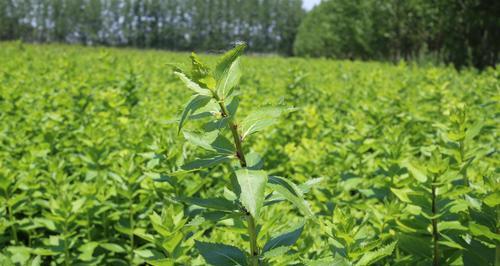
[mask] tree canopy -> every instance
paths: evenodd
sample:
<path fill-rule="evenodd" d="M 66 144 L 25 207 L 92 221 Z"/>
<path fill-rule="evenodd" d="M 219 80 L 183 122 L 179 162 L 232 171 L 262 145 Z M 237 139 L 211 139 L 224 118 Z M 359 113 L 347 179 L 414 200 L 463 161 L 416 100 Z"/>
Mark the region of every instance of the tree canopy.
<path fill-rule="evenodd" d="M 38 42 L 60 42 L 153 48 L 161 48 L 173 50 L 195 50 L 216 51 L 227 48 L 231 42 L 246 41 L 253 52 L 272 52 L 291 54 L 296 31 L 304 14 L 301 0 L 96 0 L 0 0 L 0 40 L 19 39 Z"/>
<path fill-rule="evenodd" d="M 498 61 L 500 48 L 498 44 L 500 37 L 500 2 L 492 0 L 465 0 L 461 1 L 447 0 L 412 0 L 408 1 L 396 0 L 325 0 L 311 11 L 305 18 L 299 29 L 294 45 L 295 55 L 316 57 L 320 56 L 344 59 L 377 59 L 397 61 L 401 59 L 412 59 L 423 57 L 454 64 L 458 66 L 471 65 L 481 68 L 489 65 L 493 65 Z"/>

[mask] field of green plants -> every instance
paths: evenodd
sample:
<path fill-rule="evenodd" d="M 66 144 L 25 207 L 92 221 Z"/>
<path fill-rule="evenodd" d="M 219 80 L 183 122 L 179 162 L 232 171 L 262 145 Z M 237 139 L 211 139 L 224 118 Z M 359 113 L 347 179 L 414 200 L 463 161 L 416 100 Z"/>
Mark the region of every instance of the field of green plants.
<path fill-rule="evenodd" d="M 451 67 L 419 66 L 402 62 L 398 64 L 246 55 L 241 45 L 223 56 L 136 50 L 53 45 L 29 45 L 18 42 L 0 43 L 0 265 L 309 265 L 500 265 L 500 200 L 498 138 L 500 69 L 458 71 Z"/>

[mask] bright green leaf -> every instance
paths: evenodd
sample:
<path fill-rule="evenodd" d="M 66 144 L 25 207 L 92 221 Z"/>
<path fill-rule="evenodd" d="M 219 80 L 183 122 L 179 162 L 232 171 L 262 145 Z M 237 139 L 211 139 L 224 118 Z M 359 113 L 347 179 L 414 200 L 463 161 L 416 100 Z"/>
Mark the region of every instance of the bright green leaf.
<path fill-rule="evenodd" d="M 260 210 L 263 205 L 265 188 L 268 178 L 266 172 L 261 170 L 251 170 L 243 168 L 235 171 L 236 177 L 241 191 L 239 200 L 249 213 L 256 219 L 259 215 Z"/>

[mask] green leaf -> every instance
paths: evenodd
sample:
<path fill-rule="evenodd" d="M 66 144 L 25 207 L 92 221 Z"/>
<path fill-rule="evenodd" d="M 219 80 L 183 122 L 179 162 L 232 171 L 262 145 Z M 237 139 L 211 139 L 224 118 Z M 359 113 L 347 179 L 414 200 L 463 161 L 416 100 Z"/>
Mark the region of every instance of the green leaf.
<path fill-rule="evenodd" d="M 302 191 L 292 182 L 282 177 L 274 176 L 270 176 L 269 179 L 268 186 L 296 206 L 304 216 L 312 218 L 313 214 L 309 206 L 303 197 Z"/>
<path fill-rule="evenodd" d="M 239 169 L 235 171 L 235 174 L 241 191 L 239 200 L 246 209 L 256 219 L 259 215 L 260 210 L 263 205 L 265 188 L 268 178 L 266 172 L 261 170 L 250 170 L 245 168 L 243 169 Z"/>
<path fill-rule="evenodd" d="M 233 89 L 239 82 L 240 76 L 241 78 L 240 62 L 239 58 L 242 54 L 246 46 L 245 44 L 238 44 L 235 48 L 229 51 L 223 55 L 221 59 L 217 64 L 214 71 L 214 77 L 217 83 L 216 90 L 217 94 L 223 99 L 227 96 L 231 89 Z"/>
<path fill-rule="evenodd" d="M 493 240 L 500 241 L 500 234 L 495 233 L 491 231 L 488 227 L 474 222 L 470 222 L 469 224 L 469 228 L 472 235 L 478 236 L 482 236 L 486 237 L 491 240 Z"/>
<path fill-rule="evenodd" d="M 187 87 L 193 91 L 198 95 L 211 96 L 211 92 L 207 89 L 202 88 L 201 86 L 194 81 L 187 77 L 185 73 L 184 73 L 178 69 L 177 68 L 174 72 L 174 73 Z"/>
<path fill-rule="evenodd" d="M 262 256 L 267 259 L 282 256 L 291 249 L 290 247 L 286 246 L 281 246 L 264 252 Z"/>
<path fill-rule="evenodd" d="M 10 258 L 14 263 L 21 265 L 26 265 L 26 263 L 30 258 L 31 248 L 26 247 L 22 246 L 10 246 L 6 248 L 12 255 Z"/>
<path fill-rule="evenodd" d="M 451 230 L 467 231 L 467 227 L 463 226 L 459 221 L 439 221 L 438 223 L 438 227 L 440 231 Z"/>
<path fill-rule="evenodd" d="M 245 156 L 247 163 L 247 168 L 251 170 L 261 170 L 263 166 L 263 159 L 258 153 L 254 152 L 250 152 Z"/>
<path fill-rule="evenodd" d="M 298 239 L 303 230 L 304 226 L 304 222 L 294 229 L 288 232 L 286 232 L 278 236 L 271 239 L 264 245 L 263 252 L 266 252 L 279 247 L 286 246 L 292 246 Z"/>
<path fill-rule="evenodd" d="M 207 263 L 216 266 L 245 266 L 247 265 L 245 253 L 236 247 L 223 244 L 211 243 L 205 242 L 195 241 L 195 245 L 196 247 Z"/>
<path fill-rule="evenodd" d="M 193 95 L 190 100 L 184 109 L 182 113 L 181 118 L 179 122 L 178 133 L 180 132 L 187 117 L 200 108 L 204 106 L 210 102 L 211 98 L 212 97 L 201 95 Z"/>
<path fill-rule="evenodd" d="M 210 75 L 210 69 L 206 65 L 202 63 L 199 57 L 194 53 L 192 53 L 190 57 L 191 58 L 192 66 L 191 75 L 194 81 L 203 86 L 211 90 L 215 89 L 215 82 L 214 78 Z"/>
<path fill-rule="evenodd" d="M 409 162 L 411 161 L 406 161 L 402 163 L 402 166 L 406 167 L 413 177 L 418 181 L 422 183 L 425 183 L 427 180 L 428 179 L 424 168 L 414 163 Z"/>
<path fill-rule="evenodd" d="M 93 253 L 96 247 L 100 245 L 99 244 L 98 242 L 88 242 L 88 243 L 81 245 L 78 249 L 81 253 L 78 258 L 83 261 L 91 261 L 93 258 Z"/>
<path fill-rule="evenodd" d="M 234 211 L 238 210 L 238 206 L 234 203 L 233 202 L 223 198 L 209 198 L 205 199 L 197 198 L 180 198 L 180 200 L 186 203 L 199 206 L 201 207 L 219 210 L 226 211 Z"/>
<path fill-rule="evenodd" d="M 304 194 L 309 192 L 311 188 L 320 183 L 325 179 L 323 177 L 319 177 L 317 178 L 309 179 L 309 180 L 302 184 L 301 184 L 298 186 L 299 188 Z"/>
<path fill-rule="evenodd" d="M 472 141 L 481 131 L 484 126 L 484 121 L 477 121 L 477 122 L 473 124 L 470 128 L 468 128 L 466 132 L 466 136 L 465 136 L 467 141 Z"/>
<path fill-rule="evenodd" d="M 186 164 L 181 167 L 184 170 L 192 170 L 207 167 L 213 166 L 219 164 L 230 161 L 232 157 L 233 156 L 226 156 L 218 155 L 216 156 L 207 158 L 197 159 Z"/>
<path fill-rule="evenodd" d="M 366 252 L 356 264 L 356 266 L 372 265 L 376 262 L 385 257 L 390 256 L 393 252 L 396 245 L 397 241 L 395 241 L 390 244 L 374 251 Z"/>
<path fill-rule="evenodd" d="M 406 234 L 398 234 L 398 247 L 410 254 L 429 259 L 432 259 L 431 247 L 430 246 L 431 241 L 430 237 L 426 238 L 414 236 Z"/>
<path fill-rule="evenodd" d="M 239 104 L 239 98 L 235 96 L 231 99 L 231 100 L 229 104 L 227 105 L 227 109 L 229 113 L 229 116 L 233 116 L 234 117 L 236 115 Z"/>
<path fill-rule="evenodd" d="M 153 266 L 175 266 L 175 260 L 171 258 L 163 258 L 165 259 L 147 260 L 147 263 Z"/>
<path fill-rule="evenodd" d="M 305 262 L 305 265 L 308 266 L 350 266 L 352 265 L 348 260 L 343 257 L 338 255 L 334 258 L 327 258 L 316 260 L 310 260 Z"/>
<path fill-rule="evenodd" d="M 409 188 L 404 188 L 400 189 L 394 188 L 390 188 L 391 192 L 398 198 L 402 201 L 408 203 L 412 203 L 412 201 L 409 196 L 413 191 Z"/>
<path fill-rule="evenodd" d="M 223 154 L 234 154 L 235 150 L 234 146 L 227 138 L 220 134 L 220 132 L 216 131 L 211 132 L 201 135 L 190 132 L 184 131 L 184 137 L 191 143 L 195 145 L 203 148 L 210 151 L 214 151 Z"/>
<path fill-rule="evenodd" d="M 243 140 L 248 136 L 256 132 L 263 130 L 263 129 L 276 123 L 281 115 L 285 109 L 281 107 L 269 107 L 265 108 L 260 108 L 254 111 L 247 116 L 241 123 L 241 136 Z"/>
<path fill-rule="evenodd" d="M 494 207 L 500 204 L 500 191 L 496 191 L 498 192 L 494 192 L 485 197 L 483 201 L 484 201 L 485 204 L 491 207 Z"/>
<path fill-rule="evenodd" d="M 101 247 L 109 251 L 117 253 L 125 253 L 126 251 L 122 246 L 112 243 L 102 243 L 98 245 L 102 246 Z"/>

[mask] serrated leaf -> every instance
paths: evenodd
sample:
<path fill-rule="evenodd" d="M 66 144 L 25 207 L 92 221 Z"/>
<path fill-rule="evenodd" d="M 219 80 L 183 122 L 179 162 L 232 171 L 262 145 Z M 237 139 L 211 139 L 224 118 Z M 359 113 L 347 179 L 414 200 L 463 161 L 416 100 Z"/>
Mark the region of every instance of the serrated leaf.
<path fill-rule="evenodd" d="M 255 218 L 259 217 L 259 213 L 264 201 L 264 194 L 266 185 L 268 178 L 266 172 L 261 170 L 250 170 L 245 168 L 236 170 L 235 173 L 240 189 L 239 199 L 242 204 L 251 215 Z"/>
<path fill-rule="evenodd" d="M 228 245 L 223 244 L 195 241 L 195 245 L 196 247 L 207 263 L 216 266 L 246 266 L 247 264 L 246 257 L 245 253 L 236 247 Z"/>
<path fill-rule="evenodd" d="M 391 255 L 393 252 L 396 245 L 397 241 L 395 241 L 390 244 L 374 251 L 366 252 L 364 254 L 361 258 L 356 264 L 356 266 L 360 266 L 371 265 L 383 258 Z"/>
<path fill-rule="evenodd" d="M 206 158 L 197 159 L 186 164 L 180 167 L 184 170 L 192 170 L 207 167 L 213 166 L 219 164 L 230 161 L 232 157 L 233 156 L 229 156 L 217 155 L 217 156 Z"/>
<path fill-rule="evenodd" d="M 432 259 L 432 255 L 430 245 L 430 238 L 426 238 L 414 236 L 406 234 L 398 234 L 398 247 L 402 249 L 410 254 L 429 259 Z"/>
<path fill-rule="evenodd" d="M 184 131 L 183 133 L 185 138 L 191 143 L 195 145 L 203 148 L 210 151 L 214 151 L 223 154 L 234 154 L 235 150 L 234 146 L 227 138 L 220 134 L 220 132 L 215 131 L 203 134 L 203 135 L 193 133 L 193 132 Z"/>
<path fill-rule="evenodd" d="M 401 164 L 406 168 L 407 168 L 411 175 L 412 176 L 418 181 L 422 183 L 425 183 L 427 180 L 428 179 L 424 168 L 420 166 L 413 162 L 413 163 L 409 161 L 405 161 Z"/>
<path fill-rule="evenodd" d="M 239 57 L 242 55 L 244 50 L 246 46 L 245 44 L 238 44 L 235 48 L 225 53 L 217 64 L 214 71 L 214 77 L 217 83 L 216 90 L 217 94 L 223 99 L 228 95 L 229 91 L 235 87 L 239 82 L 241 75 L 240 65 L 240 61 Z"/>
<path fill-rule="evenodd" d="M 287 200 L 294 204 L 304 216 L 312 218 L 313 214 L 309 206 L 303 197 L 302 192 L 294 183 L 282 177 L 275 176 L 271 176 L 269 179 L 268 186 L 272 189 L 278 193 Z"/>
<path fill-rule="evenodd" d="M 190 57 L 191 58 L 192 66 L 191 75 L 194 81 L 203 86 L 211 90 L 215 89 L 216 82 L 214 78 L 210 75 L 210 69 L 205 64 L 201 62 L 200 58 L 194 53 L 192 53 Z"/>
<path fill-rule="evenodd" d="M 266 108 L 260 108 L 252 112 L 242 120 L 241 125 L 241 136 L 243 140 L 250 135 L 274 124 L 278 121 L 278 119 L 284 111 L 285 109 L 281 107 L 268 107 Z"/>
<path fill-rule="evenodd" d="M 193 91 L 198 95 L 209 96 L 211 96 L 211 92 L 207 89 L 202 88 L 201 86 L 194 81 L 190 79 L 187 75 L 179 70 L 175 70 L 174 73 L 186 86 L 187 87 Z"/>
<path fill-rule="evenodd" d="M 209 103 L 211 99 L 211 97 L 203 95 L 193 95 L 190 100 L 184 109 L 182 113 L 181 118 L 179 121 L 178 133 L 181 130 L 187 117 L 192 114 L 197 110 Z"/>
<path fill-rule="evenodd" d="M 186 203 L 195 205 L 206 208 L 225 211 L 233 211 L 238 210 L 238 206 L 233 202 L 223 198 L 208 198 L 204 199 L 200 198 L 180 198 L 181 201 Z"/>
<path fill-rule="evenodd" d="M 334 258 L 327 258 L 316 260 L 310 260 L 305 262 L 305 265 L 308 266 L 351 266 L 352 264 L 346 259 L 338 255 Z"/>
<path fill-rule="evenodd" d="M 292 246 L 298 239 L 303 230 L 304 226 L 304 222 L 294 229 L 288 232 L 283 233 L 278 236 L 274 237 L 271 239 L 264 245 L 263 252 L 266 252 L 279 247 L 288 246 Z"/>

